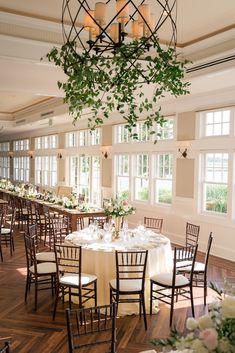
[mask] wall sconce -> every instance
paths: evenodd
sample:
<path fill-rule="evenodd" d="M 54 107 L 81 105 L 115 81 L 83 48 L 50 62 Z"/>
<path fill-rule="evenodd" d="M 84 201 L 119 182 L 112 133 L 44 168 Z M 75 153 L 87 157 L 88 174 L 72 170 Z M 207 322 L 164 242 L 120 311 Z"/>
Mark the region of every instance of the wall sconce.
<path fill-rule="evenodd" d="M 190 141 L 177 141 L 178 152 L 180 153 L 180 158 L 183 157 L 183 158 L 187 158 L 188 154 L 188 148 L 189 148 L 191 144 L 190 145 Z"/>
<path fill-rule="evenodd" d="M 102 154 L 105 159 L 107 159 L 111 148 L 111 146 L 101 146 L 101 148 L 100 149 Z"/>
<path fill-rule="evenodd" d="M 11 160 L 13 157 L 13 152 L 9 152 L 8 154 Z"/>
<path fill-rule="evenodd" d="M 33 151 L 29 151 L 28 154 L 31 160 L 32 158 L 33 160 L 33 156 L 34 152 Z"/>
<path fill-rule="evenodd" d="M 62 159 L 62 153 L 60 151 L 57 155 L 57 157 L 58 159 Z"/>

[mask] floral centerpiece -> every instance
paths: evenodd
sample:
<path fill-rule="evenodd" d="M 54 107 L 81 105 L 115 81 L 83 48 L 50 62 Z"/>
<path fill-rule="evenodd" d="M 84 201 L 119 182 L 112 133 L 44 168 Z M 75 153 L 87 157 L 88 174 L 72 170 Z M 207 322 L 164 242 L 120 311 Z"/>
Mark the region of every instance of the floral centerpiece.
<path fill-rule="evenodd" d="M 134 214 L 136 209 L 131 205 L 129 203 L 127 199 L 116 197 L 117 198 L 112 198 L 104 203 L 104 211 L 106 216 L 110 216 L 114 218 L 117 217 L 121 217 L 126 216 L 132 214 Z"/>
<path fill-rule="evenodd" d="M 78 200 L 76 194 L 72 193 L 67 197 L 63 197 L 63 205 L 65 208 L 72 209 L 76 208 L 78 205 Z"/>
<path fill-rule="evenodd" d="M 112 198 L 104 203 L 104 211 L 106 216 L 111 217 L 114 219 L 115 227 L 115 234 L 117 238 L 119 235 L 120 228 L 123 220 L 123 217 L 132 214 L 134 214 L 136 209 L 130 204 L 129 203 L 127 199 L 124 199 L 120 197 L 115 197 L 117 198 Z"/>
<path fill-rule="evenodd" d="M 156 345 L 169 346 L 177 350 L 170 351 L 173 352 L 183 353 L 235 353 L 235 293 L 234 288 L 230 293 L 230 295 L 223 296 L 223 291 L 212 285 L 212 289 L 216 290 L 219 295 L 219 300 L 209 305 L 208 314 L 200 317 L 196 319 L 192 318 L 188 318 L 186 322 L 186 326 L 189 332 L 186 336 L 181 337 L 175 329 L 171 331 L 171 337 L 165 340 L 157 339 L 151 342 Z"/>

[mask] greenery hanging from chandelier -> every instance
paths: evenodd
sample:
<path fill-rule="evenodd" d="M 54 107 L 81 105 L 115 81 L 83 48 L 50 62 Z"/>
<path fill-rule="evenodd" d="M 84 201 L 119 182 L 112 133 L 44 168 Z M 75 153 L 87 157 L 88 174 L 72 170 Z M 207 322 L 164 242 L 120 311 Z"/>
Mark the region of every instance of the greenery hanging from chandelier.
<path fill-rule="evenodd" d="M 167 92 L 176 97 L 189 93 L 188 89 L 189 83 L 183 81 L 187 60 L 181 61 L 177 60 L 174 49 L 171 46 L 165 49 L 155 40 L 152 44 L 151 50 L 148 52 L 148 42 L 145 37 L 119 46 L 111 53 L 104 55 L 89 51 L 83 51 L 76 50 L 76 43 L 67 41 L 61 48 L 53 48 L 47 55 L 49 61 L 54 62 L 56 66 L 60 66 L 68 78 L 66 82 L 58 82 L 58 87 L 65 92 L 64 102 L 68 104 L 69 110 L 75 122 L 80 119 L 84 108 L 90 108 L 92 114 L 88 119 L 88 128 L 93 129 L 104 124 L 104 120 L 110 118 L 110 113 L 117 111 L 123 117 L 126 127 L 133 138 L 139 139 L 134 129 L 139 118 L 145 119 L 145 124 L 151 134 L 156 134 L 155 129 L 155 124 L 162 126 L 164 121 L 158 102 Z M 146 93 L 150 85 L 154 85 L 153 95 L 150 99 Z"/>

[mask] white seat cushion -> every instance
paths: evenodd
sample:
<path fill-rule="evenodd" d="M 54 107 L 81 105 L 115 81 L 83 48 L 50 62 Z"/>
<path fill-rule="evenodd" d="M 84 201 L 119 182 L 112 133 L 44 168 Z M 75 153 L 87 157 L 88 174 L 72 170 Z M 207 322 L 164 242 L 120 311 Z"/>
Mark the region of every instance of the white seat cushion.
<path fill-rule="evenodd" d="M 53 252 L 40 252 L 36 254 L 36 257 L 37 261 L 51 262 L 55 262 L 55 253 Z"/>
<path fill-rule="evenodd" d="M 190 268 L 192 264 L 192 261 L 180 261 L 176 263 L 176 268 L 180 270 L 183 268 L 187 268 L 186 267 Z"/>
<path fill-rule="evenodd" d="M 194 272 L 204 272 L 205 270 L 205 264 L 200 262 L 195 262 L 194 268 Z M 184 268 L 185 267 L 181 268 L 178 270 L 185 272 L 189 272 L 191 271 L 191 267 L 186 267 Z"/>
<path fill-rule="evenodd" d="M 173 273 L 162 273 L 151 277 L 151 281 L 152 280 L 156 282 L 160 285 L 161 284 L 164 286 L 171 286 L 172 284 L 172 279 Z M 189 281 L 185 276 L 181 275 L 176 275 L 176 279 L 175 286 L 179 286 L 186 285 L 190 282 Z"/>
<path fill-rule="evenodd" d="M 37 273 L 40 274 L 49 274 L 56 273 L 56 264 L 52 262 L 45 262 L 37 264 Z M 34 266 L 32 266 L 29 268 L 30 272 L 34 273 Z"/>
<path fill-rule="evenodd" d="M 127 279 L 125 280 L 120 280 L 119 283 L 120 283 L 119 290 L 125 292 L 130 292 L 141 291 L 142 287 L 142 280 L 140 279 L 130 280 L 132 279 Z M 112 279 L 109 283 L 110 283 L 111 287 L 116 290 L 116 279 Z"/>
<path fill-rule="evenodd" d="M 4 235 L 9 235 L 10 233 L 10 228 L 1 228 L 1 234 Z"/>
<path fill-rule="evenodd" d="M 74 274 L 70 273 L 72 274 L 65 274 L 65 275 L 60 277 L 60 283 L 66 285 L 74 286 L 78 286 L 79 284 L 79 279 L 78 274 Z M 81 276 L 81 282 L 83 286 L 88 284 L 96 280 L 98 278 L 94 275 L 84 273 L 82 273 Z"/>

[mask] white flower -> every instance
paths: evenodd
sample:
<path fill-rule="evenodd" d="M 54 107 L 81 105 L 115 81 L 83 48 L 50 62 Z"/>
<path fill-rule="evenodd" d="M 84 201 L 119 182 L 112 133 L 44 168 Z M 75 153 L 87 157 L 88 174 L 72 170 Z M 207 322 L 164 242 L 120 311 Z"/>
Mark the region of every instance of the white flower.
<path fill-rule="evenodd" d="M 191 331 L 196 329 L 198 327 L 198 323 L 196 319 L 195 321 L 195 319 L 190 317 L 190 318 L 187 319 L 186 324 L 186 328 Z"/>
<path fill-rule="evenodd" d="M 235 318 L 235 297 L 227 296 L 223 301 L 221 304 L 221 314 L 223 318 Z"/>
<path fill-rule="evenodd" d="M 193 351 L 193 352 L 202 353 L 208 353 L 208 349 L 205 347 L 200 339 L 194 339 L 194 340 L 191 345 L 191 347 Z"/>
<path fill-rule="evenodd" d="M 224 338 L 221 339 L 218 344 L 218 348 L 220 352 L 225 353 L 231 352 L 235 352 L 235 346 L 233 350 L 233 351 L 228 339 L 224 337 Z"/>
<path fill-rule="evenodd" d="M 203 330 L 207 328 L 211 328 L 214 327 L 214 324 L 210 316 L 209 315 L 205 315 L 198 318 L 198 325 L 200 330 Z"/>

